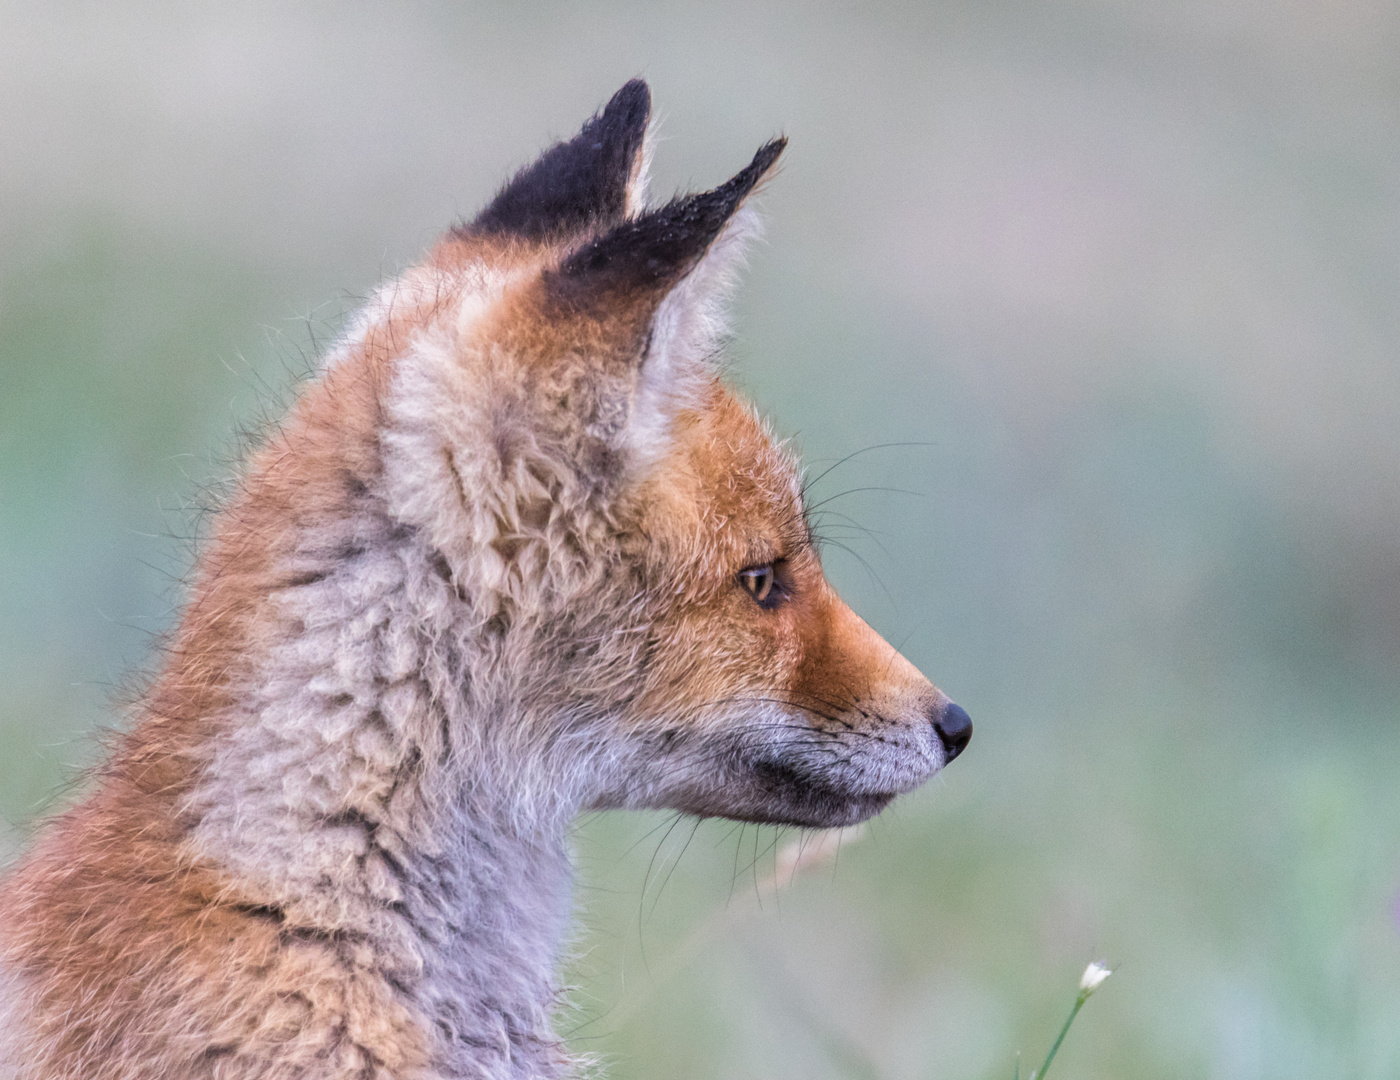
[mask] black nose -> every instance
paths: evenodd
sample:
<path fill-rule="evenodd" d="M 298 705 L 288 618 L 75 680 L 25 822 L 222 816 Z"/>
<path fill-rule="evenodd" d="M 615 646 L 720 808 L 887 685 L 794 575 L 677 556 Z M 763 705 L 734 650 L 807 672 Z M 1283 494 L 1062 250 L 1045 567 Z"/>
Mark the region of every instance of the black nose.
<path fill-rule="evenodd" d="M 934 721 L 934 727 L 946 751 L 945 764 L 957 757 L 969 743 L 972 733 L 972 723 L 968 712 L 957 704 L 949 702 L 943 709 L 938 719 Z"/>

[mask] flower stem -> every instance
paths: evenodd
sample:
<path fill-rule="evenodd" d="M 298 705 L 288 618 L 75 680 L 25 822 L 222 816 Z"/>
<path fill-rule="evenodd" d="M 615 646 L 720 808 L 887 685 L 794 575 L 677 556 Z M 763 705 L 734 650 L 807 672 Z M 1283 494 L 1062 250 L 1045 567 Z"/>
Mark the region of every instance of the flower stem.
<path fill-rule="evenodd" d="M 1062 1043 L 1075 1018 L 1092 991 L 1081 990 L 1077 996 L 1072 1008 L 1044 1062 L 1038 1070 L 1032 1072 L 1029 1080 L 1042 1080 Z"/>

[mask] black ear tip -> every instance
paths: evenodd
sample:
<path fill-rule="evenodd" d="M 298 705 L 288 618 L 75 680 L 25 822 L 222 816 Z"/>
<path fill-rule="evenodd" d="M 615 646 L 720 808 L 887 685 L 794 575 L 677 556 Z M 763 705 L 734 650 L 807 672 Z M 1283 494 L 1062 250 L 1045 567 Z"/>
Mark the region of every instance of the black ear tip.
<path fill-rule="evenodd" d="M 586 124 L 575 141 L 583 152 L 601 151 L 620 168 L 614 179 L 624 179 L 630 174 L 642 144 L 650 117 L 651 95 L 647 82 L 635 77 L 622 86 L 595 117 Z"/>
<path fill-rule="evenodd" d="M 765 143 L 756 153 L 750 167 L 760 178 L 770 170 L 785 150 L 788 144 L 787 136 L 780 136 Z"/>
<path fill-rule="evenodd" d="M 778 158 L 785 150 L 789 141 L 786 135 L 772 138 L 757 151 L 756 158 L 765 161 L 770 164 Z"/>
<path fill-rule="evenodd" d="M 604 116 L 621 121 L 623 127 L 630 129 L 644 127 L 650 117 L 651 103 L 651 94 L 647 82 L 640 78 L 633 78 L 623 85 L 612 97 L 603 110 Z"/>
<path fill-rule="evenodd" d="M 539 238 L 621 218 L 625 210 L 628 187 L 636 172 L 650 115 L 651 97 L 647 83 L 638 77 L 624 84 L 601 111 L 585 122 L 578 136 L 556 144 L 507 183 L 470 226 L 458 228 L 459 235 L 510 235 Z"/>
<path fill-rule="evenodd" d="M 729 203 L 726 213 L 732 213 L 740 201 L 769 174 L 786 147 L 788 138 L 782 136 L 769 141 L 759 148 L 751 162 L 728 182 L 711 194 L 720 197 Z"/>

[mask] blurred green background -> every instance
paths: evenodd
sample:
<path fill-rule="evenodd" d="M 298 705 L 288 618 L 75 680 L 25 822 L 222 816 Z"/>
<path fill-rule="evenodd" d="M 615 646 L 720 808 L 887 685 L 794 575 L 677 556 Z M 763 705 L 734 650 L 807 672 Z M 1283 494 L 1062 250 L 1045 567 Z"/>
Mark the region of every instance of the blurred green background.
<path fill-rule="evenodd" d="M 346 311 L 554 137 L 567 136 L 630 75 L 649 78 L 663 123 L 654 191 L 720 182 L 780 129 L 793 139 L 783 173 L 763 198 L 770 226 L 738 305 L 734 373 L 819 469 L 870 446 L 821 480 L 829 572 L 851 603 L 973 714 L 978 733 L 964 759 L 784 890 L 767 888 L 786 835 L 657 817 L 606 815 L 579 827 L 581 930 L 562 1029 L 616 1077 L 996 1079 L 1040 1060 L 1087 960 L 1104 957 L 1120 970 L 1086 1009 L 1055 1065 L 1063 1077 L 1363 1078 L 1400 1076 L 1400 175 L 1400 6 L 1351 0 L 1074 0 L 869 4 L 0 3 L 0 803 L 6 852 L 66 797 L 130 671 L 150 668 L 152 643 L 174 618 L 204 495 L 237 461 L 237 432 L 274 413 Z"/>

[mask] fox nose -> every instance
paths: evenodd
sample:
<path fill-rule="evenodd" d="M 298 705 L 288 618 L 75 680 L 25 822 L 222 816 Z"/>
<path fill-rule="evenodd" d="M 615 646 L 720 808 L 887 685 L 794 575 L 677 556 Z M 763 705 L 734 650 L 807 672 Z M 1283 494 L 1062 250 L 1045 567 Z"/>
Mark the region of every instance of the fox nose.
<path fill-rule="evenodd" d="M 968 712 L 957 704 L 949 702 L 943 708 L 939 716 L 934 722 L 934 728 L 945 749 L 946 756 L 945 764 L 949 763 L 961 753 L 969 742 L 972 734 L 972 723 Z"/>

